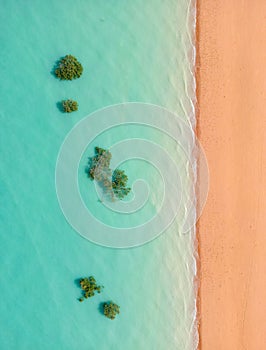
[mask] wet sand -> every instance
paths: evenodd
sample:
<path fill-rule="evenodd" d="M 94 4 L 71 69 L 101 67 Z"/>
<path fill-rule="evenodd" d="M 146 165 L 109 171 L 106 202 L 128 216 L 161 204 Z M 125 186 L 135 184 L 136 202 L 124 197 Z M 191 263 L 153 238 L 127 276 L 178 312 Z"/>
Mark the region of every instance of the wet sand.
<path fill-rule="evenodd" d="M 200 258 L 199 275 L 201 283 L 199 294 L 200 350 L 239 350 L 243 349 L 254 350 L 266 349 L 266 310 L 265 305 L 266 287 L 265 270 L 266 272 L 265 236 L 266 216 L 262 214 L 266 206 L 265 196 L 266 182 L 265 134 L 266 114 L 266 1 L 198 0 L 198 60 L 197 64 L 198 134 L 207 156 L 210 172 L 210 190 L 207 203 L 198 225 L 199 251 Z"/>

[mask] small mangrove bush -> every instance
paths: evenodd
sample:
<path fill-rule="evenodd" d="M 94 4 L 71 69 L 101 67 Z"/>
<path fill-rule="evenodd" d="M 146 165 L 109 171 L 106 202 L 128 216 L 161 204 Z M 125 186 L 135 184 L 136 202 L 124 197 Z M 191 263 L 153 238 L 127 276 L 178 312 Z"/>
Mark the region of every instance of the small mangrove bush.
<path fill-rule="evenodd" d="M 99 182 L 103 187 L 106 193 L 113 199 L 118 198 L 116 199 L 122 200 L 131 190 L 131 188 L 127 186 L 128 178 L 124 170 L 116 169 L 113 172 L 110 168 L 110 163 L 112 156 L 110 151 L 99 147 L 95 147 L 95 156 L 90 158 L 88 170 L 88 174 L 91 179 Z"/>
<path fill-rule="evenodd" d="M 83 70 L 83 68 L 81 64 L 77 59 L 77 58 L 71 55 L 67 55 L 61 59 L 58 63 L 56 68 L 54 72 L 56 76 L 57 77 L 62 80 L 71 80 L 79 78 L 82 74 Z"/>
<path fill-rule="evenodd" d="M 62 108 L 64 112 L 69 113 L 74 112 L 72 111 L 77 111 L 78 109 L 78 105 L 77 101 L 76 101 L 70 99 L 62 101 Z"/>
<path fill-rule="evenodd" d="M 128 187 L 127 186 L 128 178 L 124 170 L 117 169 L 113 171 L 112 178 L 112 188 L 116 197 L 119 199 L 123 199 L 126 195 L 127 196 L 131 189 Z"/>
<path fill-rule="evenodd" d="M 79 283 L 82 290 L 82 297 L 79 298 L 80 303 L 81 302 L 88 298 L 92 297 L 96 294 L 94 293 L 101 293 L 103 286 L 101 286 L 97 285 L 95 278 L 93 276 L 89 276 L 91 277 L 88 277 L 80 279 Z"/>
<path fill-rule="evenodd" d="M 112 302 L 108 302 L 103 304 L 103 311 L 105 316 L 110 319 L 113 320 L 115 319 L 116 315 L 120 313 L 120 306 Z"/>

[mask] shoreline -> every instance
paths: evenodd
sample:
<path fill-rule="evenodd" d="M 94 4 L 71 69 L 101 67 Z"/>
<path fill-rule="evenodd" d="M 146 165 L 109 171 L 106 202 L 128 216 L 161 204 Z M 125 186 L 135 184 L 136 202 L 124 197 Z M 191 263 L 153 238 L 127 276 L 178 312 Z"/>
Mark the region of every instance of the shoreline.
<path fill-rule="evenodd" d="M 258 0 L 256 4 L 250 2 L 240 3 L 224 2 L 217 0 L 199 0 L 197 4 L 196 57 L 197 104 L 196 109 L 197 122 L 196 133 L 205 150 L 209 165 L 210 175 L 210 189 L 208 199 L 202 215 L 197 225 L 197 237 L 199 258 L 197 266 L 199 286 L 197 303 L 199 330 L 199 348 L 204 350 L 243 349 L 256 350 L 266 347 L 266 336 L 263 327 L 266 322 L 264 303 L 264 295 L 266 288 L 264 273 L 266 268 L 263 256 L 266 239 L 263 234 L 266 222 L 263 216 L 263 209 L 266 205 L 265 200 L 266 177 L 265 160 L 265 142 L 263 138 L 263 117 L 265 120 L 265 93 L 266 89 L 265 76 L 266 43 L 261 39 L 266 36 L 265 18 L 266 2 Z"/>

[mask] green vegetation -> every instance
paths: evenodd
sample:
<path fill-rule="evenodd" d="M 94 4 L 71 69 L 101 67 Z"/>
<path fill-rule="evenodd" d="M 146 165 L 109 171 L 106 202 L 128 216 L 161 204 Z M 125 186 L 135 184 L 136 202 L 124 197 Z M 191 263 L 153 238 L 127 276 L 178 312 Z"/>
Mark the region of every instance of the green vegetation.
<path fill-rule="evenodd" d="M 64 80 L 72 80 L 78 78 L 82 75 L 83 69 L 82 65 L 81 64 L 74 56 L 70 55 L 67 55 L 64 57 L 59 61 L 57 66 L 55 70 L 55 74 L 59 79 Z"/>
<path fill-rule="evenodd" d="M 127 187 L 128 178 L 124 171 L 124 170 L 117 169 L 113 171 L 110 168 L 110 163 L 112 155 L 109 151 L 95 146 L 95 157 L 90 158 L 90 162 L 88 172 L 90 178 L 97 181 L 102 184 L 103 188 L 104 188 L 106 193 L 111 196 L 112 199 L 115 199 L 115 197 L 120 200 L 127 196 L 131 189 L 132 188 Z"/>
<path fill-rule="evenodd" d="M 104 303 L 103 308 L 104 315 L 108 318 L 112 320 L 114 320 L 116 316 L 116 315 L 120 313 L 120 306 L 112 302 L 107 302 L 109 303 Z"/>
<path fill-rule="evenodd" d="M 78 299 L 81 303 L 82 302 L 86 299 L 93 297 L 96 293 L 101 293 L 103 286 L 101 286 L 97 285 L 95 278 L 92 276 L 89 277 L 82 278 L 79 280 L 79 284 L 82 290 L 82 296 Z M 119 306 L 111 301 L 110 302 L 106 302 L 101 304 L 100 307 L 102 309 L 105 316 L 110 319 L 113 320 L 115 319 L 116 315 L 120 313 L 120 306 Z"/>
<path fill-rule="evenodd" d="M 94 296 L 96 292 L 99 293 L 101 293 L 102 286 L 97 285 L 95 278 L 92 276 L 89 277 L 80 279 L 79 284 L 80 282 L 80 286 L 83 292 L 83 296 L 79 298 L 80 303 L 81 302 L 84 301 L 84 297 L 86 299 Z"/>
<path fill-rule="evenodd" d="M 72 111 L 77 111 L 78 109 L 78 103 L 76 101 L 69 99 L 67 100 L 62 101 L 62 107 L 64 112 L 69 113 L 74 112 Z"/>
<path fill-rule="evenodd" d="M 107 177 L 108 176 L 112 173 L 110 168 L 109 168 L 112 155 L 111 155 L 110 151 L 97 147 L 95 147 L 95 156 L 91 158 L 90 159 L 89 175 L 92 180 L 103 181 L 105 178 L 105 173 Z"/>
<path fill-rule="evenodd" d="M 123 199 L 130 191 L 131 190 L 127 185 L 128 178 L 124 171 L 124 170 L 117 169 L 113 172 L 112 179 L 112 186 L 115 196 L 119 199 Z"/>

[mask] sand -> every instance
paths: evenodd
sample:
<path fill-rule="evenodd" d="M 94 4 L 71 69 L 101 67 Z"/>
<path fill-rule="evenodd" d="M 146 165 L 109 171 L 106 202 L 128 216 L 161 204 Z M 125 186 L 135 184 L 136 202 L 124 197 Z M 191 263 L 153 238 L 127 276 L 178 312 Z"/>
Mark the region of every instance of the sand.
<path fill-rule="evenodd" d="M 266 178 L 265 140 L 262 135 L 265 129 L 266 89 L 266 0 L 248 0 L 198 0 L 198 51 L 197 92 L 199 109 L 198 114 L 198 133 L 207 155 L 210 172 L 210 190 L 206 207 L 198 225 L 200 263 L 199 276 L 201 281 L 199 295 L 200 348 L 204 350 L 237 350 L 242 349 L 261 350 L 266 348 L 266 310 L 265 306 L 266 292 L 266 282 L 265 277 L 266 265 L 265 242 L 266 215 L 262 216 L 266 206 L 265 198 Z"/>

